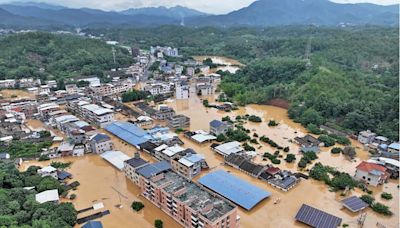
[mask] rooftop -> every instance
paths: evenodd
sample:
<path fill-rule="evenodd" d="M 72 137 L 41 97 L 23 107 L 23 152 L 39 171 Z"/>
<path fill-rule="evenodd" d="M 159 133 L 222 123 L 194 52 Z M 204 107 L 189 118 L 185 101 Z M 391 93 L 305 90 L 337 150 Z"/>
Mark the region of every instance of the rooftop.
<path fill-rule="evenodd" d="M 386 172 L 386 168 L 380 165 L 373 163 L 371 163 L 363 161 L 356 167 L 359 170 L 366 171 L 364 172 L 372 173 L 370 172 L 376 173 L 377 170 L 380 173 L 377 175 L 380 175 Z"/>
<path fill-rule="evenodd" d="M 141 128 L 131 123 L 127 122 L 113 122 L 105 127 L 106 130 L 127 142 L 132 145 L 136 146 L 149 140 L 153 138 L 145 131 Z"/>
<path fill-rule="evenodd" d="M 353 212 L 357 212 L 369 206 L 368 205 L 367 203 L 366 203 L 358 197 L 354 196 L 351 196 L 351 197 L 344 199 L 341 201 L 344 206 Z"/>
<path fill-rule="evenodd" d="M 182 191 L 180 194 L 175 194 L 176 198 L 211 221 L 215 221 L 222 216 L 231 211 L 236 207 L 227 201 L 202 189 L 201 187 L 194 183 L 187 180 L 174 172 L 170 171 L 165 173 L 163 178 L 155 182 L 155 184 L 163 184 L 168 183 L 163 189 L 167 192 L 171 194 L 177 193 L 177 191 Z"/>
<path fill-rule="evenodd" d="M 124 161 L 131 159 L 127 155 L 120 151 L 107 151 L 100 155 L 101 157 L 109 162 L 114 166 L 120 170 L 122 170 L 124 166 Z"/>
<path fill-rule="evenodd" d="M 114 112 L 110 109 L 104 108 L 95 104 L 90 104 L 88 105 L 82 106 L 83 108 L 88 110 L 93 113 L 97 115 L 102 115 L 110 113 L 112 113 Z"/>
<path fill-rule="evenodd" d="M 204 176 L 199 179 L 199 183 L 223 196 L 228 199 L 246 209 L 247 210 L 251 209 L 260 202 L 271 195 L 270 193 L 251 184 L 228 173 L 222 170 L 219 170 L 208 174 Z"/>
<path fill-rule="evenodd" d="M 171 167 L 170 163 L 164 160 L 163 161 L 157 162 L 156 163 L 148 164 L 143 167 L 139 168 L 136 172 L 146 178 L 149 178 L 158 174 L 166 171 L 171 169 Z"/>
<path fill-rule="evenodd" d="M 336 228 L 341 224 L 342 220 L 341 218 L 335 216 L 320 210 L 312 207 L 305 204 L 303 204 L 298 212 L 295 217 L 297 221 L 299 221 L 312 227 L 319 228 Z"/>
<path fill-rule="evenodd" d="M 38 203 L 42 203 L 49 202 L 58 201 L 59 199 L 58 190 L 56 189 L 52 190 L 50 190 L 44 191 L 35 195 L 35 198 Z"/>

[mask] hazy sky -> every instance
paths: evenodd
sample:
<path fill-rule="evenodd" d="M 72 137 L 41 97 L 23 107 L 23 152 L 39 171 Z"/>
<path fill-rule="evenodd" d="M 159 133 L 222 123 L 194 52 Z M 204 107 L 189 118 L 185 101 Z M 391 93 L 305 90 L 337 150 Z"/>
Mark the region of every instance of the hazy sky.
<path fill-rule="evenodd" d="M 169 7 L 179 5 L 199 10 L 205 12 L 218 14 L 221 13 L 226 13 L 247 6 L 256 0 L 13 0 L 0 0 L 0 3 L 5 3 L 18 1 L 21 2 L 44 2 L 52 4 L 56 4 L 76 8 L 86 7 L 107 10 L 120 10 L 130 8 L 134 8 L 154 6 L 164 6 Z M 368 2 L 372 3 L 385 5 L 398 3 L 398 0 L 331 0 L 335 2 L 344 3 Z"/>

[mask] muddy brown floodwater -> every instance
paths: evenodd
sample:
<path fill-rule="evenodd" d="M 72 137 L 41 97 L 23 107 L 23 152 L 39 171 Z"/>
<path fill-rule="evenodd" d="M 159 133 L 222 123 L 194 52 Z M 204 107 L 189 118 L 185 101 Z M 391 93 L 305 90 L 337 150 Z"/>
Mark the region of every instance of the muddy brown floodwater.
<path fill-rule="evenodd" d="M 238 61 L 237 60 L 226 57 L 220 56 L 193 56 L 193 58 L 197 61 L 201 62 L 206 59 L 209 58 L 214 62 L 212 63 L 224 65 L 226 66 L 218 66 L 218 67 L 214 69 L 210 69 L 210 73 L 213 73 L 219 70 L 225 71 L 229 71 L 231 73 L 235 73 L 239 68 L 244 66 L 244 64 L 243 64 Z"/>
<path fill-rule="evenodd" d="M 67 171 L 73 173 L 73 180 L 78 180 L 81 184 L 75 192 L 78 196 L 73 202 L 77 210 L 91 206 L 93 201 L 102 201 L 111 214 L 100 219 L 105 227 L 154 227 L 154 219 L 162 219 L 166 228 L 181 227 L 177 223 L 158 208 L 139 195 L 139 188 L 129 181 L 123 174 L 97 155 L 87 155 L 83 157 L 69 158 L 60 158 L 59 161 L 73 161 L 72 167 Z M 219 169 L 225 170 L 273 194 L 270 198 L 262 202 L 249 212 L 239 208 L 240 226 L 246 228 L 307 227 L 295 221 L 294 217 L 301 205 L 305 203 L 341 217 L 344 223 L 352 227 L 357 227 L 357 220 L 361 214 L 354 214 L 343 208 L 340 203 L 341 197 L 338 193 L 330 192 L 326 185 L 314 180 L 302 180 L 298 185 L 288 192 L 283 192 L 257 179 L 230 167 L 223 165 L 223 158 L 213 152 L 210 148 L 210 143 L 200 145 L 180 136 L 184 143 L 184 147 L 191 148 L 204 155 L 210 167 L 209 172 Z M 275 141 L 280 145 L 290 147 L 290 152 L 295 154 L 299 160 L 298 146 L 288 141 L 294 137 L 305 135 L 306 131 L 302 126 L 290 120 L 285 109 L 263 105 L 250 105 L 228 113 L 214 109 L 203 107 L 201 99 L 192 93 L 189 100 L 172 100 L 164 102 L 175 109 L 177 113 L 186 115 L 191 118 L 191 130 L 209 130 L 209 122 L 214 119 L 219 119 L 227 115 L 233 117 L 237 115 L 254 114 L 263 118 L 263 123 L 246 123 L 245 127 L 255 132 L 260 136 L 265 135 Z M 377 221 L 388 228 L 398 227 L 399 207 L 398 181 L 391 181 L 387 184 L 372 189 L 376 199 L 389 206 L 394 213 L 391 217 L 380 216 L 370 209 L 366 209 L 367 215 L 364 227 L 376 227 Z M 354 168 L 360 159 L 368 159 L 368 153 L 356 142 L 352 140 L 353 146 L 357 146 L 357 162 L 349 161 L 340 155 L 331 155 L 330 148 L 324 148 L 319 155 L 319 162 L 353 174 Z M 110 134 L 117 149 L 132 157 L 136 149 Z M 274 149 L 261 142 L 261 149 L 256 146 L 258 154 L 254 161 L 265 165 L 269 161 L 262 161 L 261 155 L 266 151 L 274 152 Z M 144 203 L 145 207 L 140 213 L 133 212 L 130 208 L 131 202 L 139 200 Z M 391 193 L 394 198 L 389 201 L 384 201 L 379 197 L 382 191 Z M 292 170 L 297 170 L 297 166 L 293 164 L 288 164 L 281 158 L 282 162 L 279 167 Z M 46 165 L 50 162 L 31 162 L 24 162 L 22 169 L 34 164 Z M 266 124 L 271 118 L 281 123 L 275 127 L 270 127 Z M 140 153 L 143 158 L 150 161 L 155 160 L 146 153 Z M 40 122 L 32 121 L 28 124 L 37 127 L 43 127 Z M 215 103 L 215 96 L 202 97 Z M 352 194 L 360 196 L 362 192 L 355 189 Z M 121 210 L 114 206 L 120 203 L 124 206 Z M 118 190 L 123 195 L 120 202 L 119 195 L 114 189 Z M 278 198 L 282 199 L 279 204 L 272 203 Z M 125 119 L 122 115 L 117 119 Z M 202 176 L 208 172 L 203 172 Z"/>
<path fill-rule="evenodd" d="M 342 207 L 340 202 L 343 198 L 338 193 L 330 192 L 326 185 L 314 180 L 303 180 L 294 188 L 288 192 L 282 192 L 255 178 L 249 176 L 235 169 L 223 165 L 223 158 L 213 152 L 210 148 L 210 143 L 200 145 L 182 137 L 186 147 L 190 147 L 205 155 L 212 171 L 216 169 L 224 169 L 272 193 L 272 197 L 262 202 L 249 212 L 239 208 L 239 214 L 241 218 L 241 227 L 306 227 L 295 221 L 294 217 L 300 207 L 304 203 L 311 205 L 343 218 L 343 224 L 347 224 L 351 227 L 357 227 L 357 220 L 360 215 L 352 213 Z M 192 93 L 189 100 L 172 100 L 165 103 L 175 109 L 177 113 L 186 115 L 191 118 L 190 130 L 209 130 L 209 122 L 215 119 L 220 119 L 227 115 L 234 118 L 238 115 L 253 114 L 262 117 L 263 123 L 254 123 L 248 122 L 244 126 L 260 136 L 265 135 L 284 147 L 289 146 L 290 152 L 296 155 L 297 159 L 300 159 L 299 146 L 288 141 L 297 136 L 303 136 L 308 133 L 305 128 L 289 119 L 286 110 L 278 107 L 263 105 L 250 105 L 231 112 L 220 111 L 212 108 L 205 108 L 202 103 L 202 98 L 214 103 L 217 95 L 213 96 L 199 97 Z M 366 209 L 367 215 L 364 227 L 376 227 L 376 223 L 379 222 L 387 227 L 398 227 L 399 205 L 398 181 L 392 180 L 388 183 L 372 189 L 375 198 L 390 207 L 394 215 L 389 217 L 379 215 L 370 209 Z M 330 148 L 323 148 L 317 161 L 323 164 L 335 167 L 339 170 L 353 174 L 359 161 L 368 159 L 368 154 L 357 141 L 352 140 L 352 146 L 356 147 L 357 157 L 354 161 L 350 161 L 341 155 L 331 155 Z M 264 143 L 260 143 L 261 147 L 255 145 L 258 154 L 254 161 L 261 164 L 268 164 L 270 161 L 262 161 L 262 154 L 267 151 L 273 153 L 275 149 Z M 287 163 L 281 158 L 280 168 L 297 171 L 297 165 Z M 391 193 L 394 197 L 391 201 L 382 201 L 379 194 L 383 191 Z M 279 125 L 275 127 L 269 127 L 267 122 L 271 119 L 278 121 Z M 273 200 L 281 198 L 281 203 L 273 205 Z M 353 194 L 360 196 L 362 192 L 356 189 Z"/>

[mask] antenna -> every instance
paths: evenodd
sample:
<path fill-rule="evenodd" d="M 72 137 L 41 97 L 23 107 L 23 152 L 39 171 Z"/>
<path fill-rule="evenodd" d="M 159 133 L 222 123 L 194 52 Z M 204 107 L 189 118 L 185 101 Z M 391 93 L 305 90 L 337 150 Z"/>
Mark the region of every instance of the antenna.
<path fill-rule="evenodd" d="M 114 47 L 112 47 L 113 61 L 115 65 L 116 63 L 116 51 Z"/>

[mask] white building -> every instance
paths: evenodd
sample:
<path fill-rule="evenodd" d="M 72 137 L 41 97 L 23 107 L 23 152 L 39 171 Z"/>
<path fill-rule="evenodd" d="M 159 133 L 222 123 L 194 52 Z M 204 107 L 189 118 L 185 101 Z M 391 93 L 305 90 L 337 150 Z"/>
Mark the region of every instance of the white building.
<path fill-rule="evenodd" d="M 16 80 L 12 79 L 7 79 L 5 80 L 0 80 L 0 88 L 14 88 L 16 84 Z"/>
<path fill-rule="evenodd" d="M 91 152 L 99 154 L 104 153 L 104 152 L 113 150 L 114 148 L 113 142 L 109 136 L 105 134 L 97 133 L 89 138 L 89 141 L 88 146 Z"/>
<path fill-rule="evenodd" d="M 103 127 L 108 124 L 109 124 L 114 121 L 114 111 L 106 108 L 104 108 L 95 104 L 90 104 L 82 106 L 82 111 L 81 115 L 88 121 L 93 123 L 101 127 Z"/>
<path fill-rule="evenodd" d="M 242 148 L 240 143 L 236 141 L 232 141 L 232 142 L 225 143 L 217 146 L 213 148 L 216 152 L 225 157 L 231 154 L 235 153 L 239 153 L 244 151 L 244 149 Z"/>
<path fill-rule="evenodd" d="M 47 166 L 37 170 L 37 173 L 42 177 L 50 176 L 54 178 L 54 179 L 58 179 L 57 170 L 57 169 L 51 166 Z"/>
<path fill-rule="evenodd" d="M 376 136 L 376 134 L 375 133 L 370 131 L 371 130 L 366 130 L 368 131 L 361 131 L 358 136 L 358 141 L 363 144 L 367 144 L 372 143 Z"/>
<path fill-rule="evenodd" d="M 388 179 L 389 175 L 386 168 L 380 165 L 363 161 L 356 167 L 356 171 L 354 177 L 357 180 L 369 184 L 373 186 L 378 186 L 376 185 L 382 184 Z"/>
<path fill-rule="evenodd" d="M 175 93 L 176 99 L 180 100 L 181 99 L 188 99 L 190 95 L 190 86 L 186 83 L 178 82 L 176 85 L 175 89 Z"/>
<path fill-rule="evenodd" d="M 55 203 L 59 202 L 59 197 L 58 190 L 56 189 L 52 189 L 54 190 L 50 190 L 44 191 L 35 195 L 35 199 L 38 203 L 43 204 L 41 203 L 51 202 L 55 202 Z"/>

